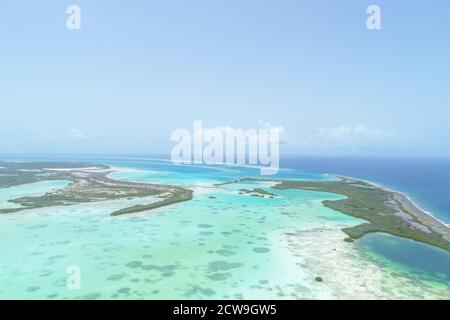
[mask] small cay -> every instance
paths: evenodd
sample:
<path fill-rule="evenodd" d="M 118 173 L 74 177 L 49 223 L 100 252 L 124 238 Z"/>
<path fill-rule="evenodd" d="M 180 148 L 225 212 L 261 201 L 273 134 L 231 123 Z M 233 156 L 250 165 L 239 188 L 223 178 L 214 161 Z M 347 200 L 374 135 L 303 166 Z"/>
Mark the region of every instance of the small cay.
<path fill-rule="evenodd" d="M 271 197 L 276 197 L 277 195 L 260 188 L 256 188 L 252 190 L 242 189 L 240 191 L 241 194 L 248 194 L 252 196 L 258 196 L 262 197 L 266 196 Z"/>

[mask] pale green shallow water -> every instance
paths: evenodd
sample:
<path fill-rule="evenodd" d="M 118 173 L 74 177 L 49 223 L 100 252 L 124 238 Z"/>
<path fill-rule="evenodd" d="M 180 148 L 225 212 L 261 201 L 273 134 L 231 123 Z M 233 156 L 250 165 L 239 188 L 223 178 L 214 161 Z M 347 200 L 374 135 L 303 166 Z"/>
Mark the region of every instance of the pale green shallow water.
<path fill-rule="evenodd" d="M 49 298 L 114 299 L 211 299 L 334 298 L 450 298 L 448 283 L 428 275 L 409 273 L 404 267 L 377 263 L 376 255 L 369 255 L 360 246 L 342 241 L 345 236 L 339 229 L 361 222 L 322 206 L 321 201 L 325 199 L 340 199 L 338 195 L 295 190 L 275 191 L 280 197 L 269 199 L 237 194 L 240 188 L 269 187 L 259 183 L 233 184 L 217 187 L 207 183 L 196 183 L 194 199 L 188 202 L 139 214 L 113 218 L 108 215 L 115 210 L 136 203 L 147 203 L 150 199 L 122 200 L 65 207 L 39 209 L 0 216 L 1 251 L 0 272 L 0 299 L 18 298 L 33 299 Z M 67 274 L 66 270 L 72 264 L 81 268 L 81 290 L 71 290 L 66 287 Z M 113 176 L 131 180 L 152 181 L 151 173 L 143 171 L 124 171 Z M 157 175 L 159 179 L 189 184 L 185 177 L 171 172 Z M 36 185 L 22 186 L 21 193 L 37 193 Z M 318 275 L 325 280 L 320 283 L 313 280 Z M 0 198 L 5 194 L 5 190 L 0 190 Z"/>
<path fill-rule="evenodd" d="M 7 201 L 10 199 L 27 196 L 39 196 L 56 189 L 63 188 L 71 182 L 68 180 L 48 180 L 29 184 L 22 185 L 1 189 L 0 190 L 0 208 L 12 208 L 19 207 L 21 206 Z"/>

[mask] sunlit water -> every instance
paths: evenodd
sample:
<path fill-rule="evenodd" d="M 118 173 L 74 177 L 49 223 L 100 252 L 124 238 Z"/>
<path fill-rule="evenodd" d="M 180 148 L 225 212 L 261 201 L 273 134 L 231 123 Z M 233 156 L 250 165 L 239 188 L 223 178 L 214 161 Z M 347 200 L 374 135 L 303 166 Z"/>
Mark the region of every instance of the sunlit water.
<path fill-rule="evenodd" d="M 179 184 L 194 189 L 194 197 L 191 201 L 147 212 L 118 217 L 110 217 L 110 213 L 126 206 L 154 201 L 154 199 L 119 200 L 62 207 L 37 209 L 0 216 L 1 251 L 0 270 L 0 298 L 109 299 L 249 299 L 382 298 L 450 298 L 449 253 L 429 246 L 387 235 L 372 235 L 354 243 L 343 242 L 345 235 L 340 228 L 359 224 L 359 220 L 324 207 L 321 202 L 325 199 L 341 199 L 339 195 L 296 190 L 273 190 L 268 183 L 243 183 L 218 186 L 214 184 L 241 177 L 258 175 L 255 169 L 232 167 L 209 168 L 205 167 L 176 166 L 163 161 L 141 161 L 112 160 L 101 162 L 119 167 L 113 178 L 136 181 Z M 45 189 L 41 183 L 0 190 L 0 205 L 8 198 L 45 192 L 56 187 L 63 187 L 67 181 L 49 183 Z M 77 265 L 81 271 L 81 289 L 75 290 L 67 288 L 67 267 Z M 327 179 L 323 175 L 292 170 L 283 170 L 283 177 L 301 179 Z M 274 198 L 262 198 L 239 194 L 240 189 L 251 189 L 260 187 L 278 195 Z"/>

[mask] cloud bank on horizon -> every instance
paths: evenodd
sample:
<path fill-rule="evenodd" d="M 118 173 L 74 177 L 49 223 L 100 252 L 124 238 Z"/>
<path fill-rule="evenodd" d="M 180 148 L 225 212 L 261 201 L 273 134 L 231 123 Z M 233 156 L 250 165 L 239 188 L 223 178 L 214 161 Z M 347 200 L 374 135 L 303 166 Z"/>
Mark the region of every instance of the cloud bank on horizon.
<path fill-rule="evenodd" d="M 20 0 L 4 3 L 0 12 L 0 35 L 4 49 L 0 51 L 0 103 L 2 116 L 0 153 L 170 153 L 172 131 L 178 128 L 190 128 L 197 119 L 209 127 L 258 128 L 279 128 L 281 135 L 281 155 L 417 155 L 450 156 L 450 94 L 448 90 L 450 69 L 450 2 L 445 0 L 429 1 L 343 1 L 244 1 L 236 0 L 212 2 L 205 0 L 179 1 L 100 1 L 77 0 L 72 2 L 81 9 L 81 25 L 69 31 L 66 26 L 67 4 L 57 0 L 42 2 Z M 368 30 L 366 23 L 368 5 L 379 5 L 382 21 L 380 30 Z"/>

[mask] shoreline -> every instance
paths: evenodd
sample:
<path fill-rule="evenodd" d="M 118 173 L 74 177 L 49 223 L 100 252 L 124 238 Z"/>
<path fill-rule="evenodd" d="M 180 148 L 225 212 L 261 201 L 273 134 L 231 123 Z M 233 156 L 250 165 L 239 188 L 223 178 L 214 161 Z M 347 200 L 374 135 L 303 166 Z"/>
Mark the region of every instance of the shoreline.
<path fill-rule="evenodd" d="M 20 165 L 13 163 L 2 162 L 2 165 L 12 172 L 18 172 L 19 174 L 15 181 L 5 181 L 4 185 L 13 187 L 30 183 L 54 180 L 67 180 L 72 181 L 63 188 L 50 191 L 38 196 L 18 196 L 7 201 L 20 206 L 16 208 L 0 208 L 0 214 L 5 214 L 45 207 L 66 206 L 82 203 L 97 202 L 118 199 L 142 198 L 149 196 L 157 196 L 159 200 L 145 205 L 141 204 L 123 208 L 110 214 L 113 216 L 151 210 L 192 199 L 192 190 L 173 185 L 125 181 L 111 178 L 110 174 L 118 171 L 106 165 L 96 165 L 84 163 L 77 166 L 72 163 L 56 163 L 57 165 L 47 162 L 32 162 Z M 39 174 L 34 171 L 30 172 L 29 168 L 38 169 Z M 52 173 L 44 176 L 42 174 L 50 172 Z"/>
<path fill-rule="evenodd" d="M 408 202 L 414 206 L 417 210 L 427 215 L 446 226 L 450 228 L 450 223 L 448 223 L 438 218 L 430 211 L 424 209 L 413 200 L 408 194 L 404 192 L 391 189 L 383 185 L 373 181 L 365 179 L 354 177 L 328 173 L 324 175 L 332 176 L 338 178 L 345 178 L 349 179 L 362 181 L 372 185 L 384 191 L 399 195 L 400 196 L 406 198 Z"/>
<path fill-rule="evenodd" d="M 421 208 L 404 193 L 392 190 L 367 180 L 332 174 L 325 174 L 334 179 L 318 180 L 307 180 L 266 178 L 256 177 L 238 178 L 218 185 L 230 183 L 238 183 L 246 181 L 271 182 L 276 184 L 268 188 L 277 190 L 294 189 L 332 193 L 344 196 L 342 200 L 322 200 L 323 205 L 341 213 L 363 219 L 364 223 L 341 230 L 349 237 L 343 240 L 350 242 L 372 232 L 384 232 L 434 245 L 450 251 L 450 228 L 448 224 L 435 217 L 429 212 Z M 147 196 L 158 196 L 160 201 L 144 205 L 137 205 L 121 209 L 111 213 L 112 216 L 127 214 L 149 210 L 193 199 L 193 190 L 177 185 L 129 181 L 112 178 L 111 174 L 124 170 L 119 166 L 95 165 L 84 163 L 56 163 L 52 165 L 43 162 L 20 165 L 12 163 L 1 163 L 12 172 L 18 172 L 22 175 L 16 179 L 18 183 L 33 181 L 68 179 L 73 182 L 61 190 L 57 190 L 38 197 L 28 196 L 7 200 L 11 202 L 24 206 L 23 210 L 47 206 L 68 205 L 84 202 L 93 202 L 121 198 L 133 198 Z M 50 176 L 42 176 L 22 169 L 37 169 L 44 173 L 58 169 Z M 8 213 L 15 212 L 21 209 L 0 209 L 0 213 Z M 258 190 L 263 194 L 268 190 L 260 189 L 254 189 L 252 193 Z M 269 197 L 277 194 L 267 193 Z M 239 192 L 245 193 L 243 189 Z"/>
<path fill-rule="evenodd" d="M 337 179 L 321 181 L 317 180 L 303 181 L 297 180 L 250 178 L 244 178 L 239 181 L 273 181 L 279 183 L 271 188 L 280 190 L 297 189 L 318 192 L 325 192 L 343 195 L 346 199 L 336 200 L 322 200 L 324 206 L 339 212 L 367 221 L 353 227 L 341 229 L 348 237 L 343 240 L 351 242 L 369 233 L 383 232 L 429 244 L 450 251 L 450 229 L 448 225 L 419 207 L 404 194 L 396 191 L 388 190 L 373 183 L 358 179 L 334 175 Z"/>

